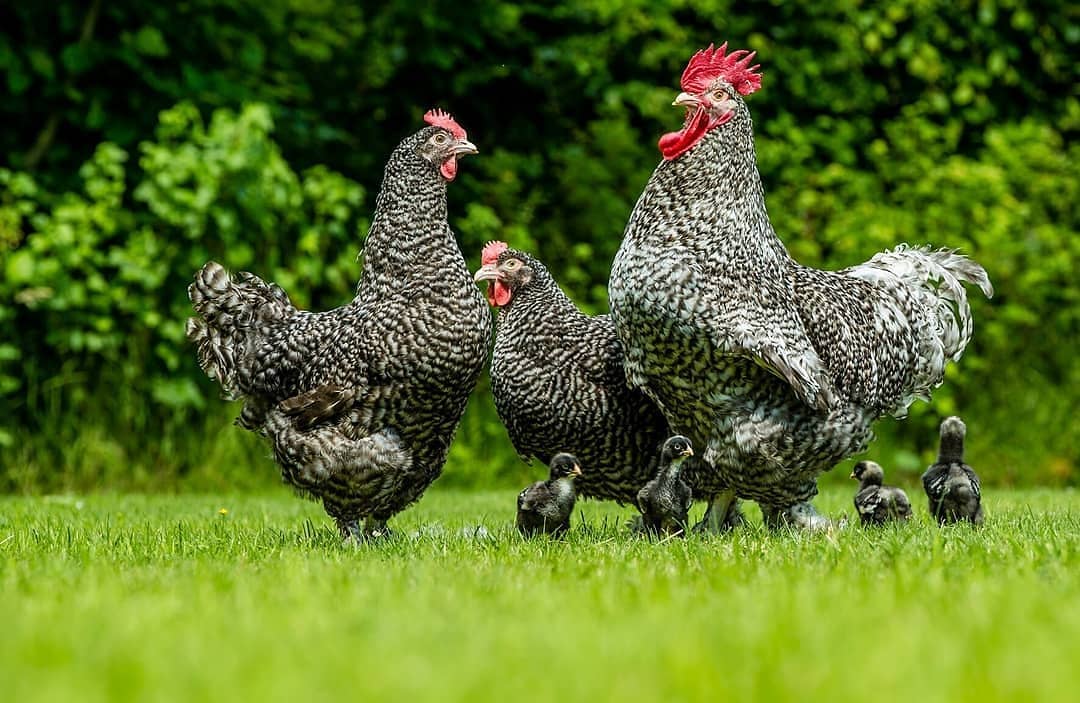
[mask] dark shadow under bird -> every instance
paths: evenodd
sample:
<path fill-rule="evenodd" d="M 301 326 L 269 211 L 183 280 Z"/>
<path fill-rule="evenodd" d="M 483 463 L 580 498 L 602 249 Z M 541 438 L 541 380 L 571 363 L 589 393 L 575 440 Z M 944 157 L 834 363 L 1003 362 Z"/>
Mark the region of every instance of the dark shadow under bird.
<path fill-rule="evenodd" d="M 659 468 L 656 476 L 641 489 L 637 496 L 637 504 L 642 516 L 642 525 L 646 532 L 658 536 L 685 536 L 688 528 L 688 516 L 692 501 L 692 490 L 681 475 L 684 462 L 694 454 L 691 441 L 685 436 L 677 435 L 666 440 L 661 450 Z"/>
<path fill-rule="evenodd" d="M 860 481 L 860 486 L 854 498 L 854 505 L 864 525 L 882 525 L 891 521 L 907 521 L 912 515 L 911 504 L 905 492 L 900 488 L 882 485 L 884 476 L 882 467 L 874 461 L 860 461 L 854 467 L 850 477 Z"/>
<path fill-rule="evenodd" d="M 559 453 L 551 460 L 549 480 L 537 482 L 524 489 L 517 497 L 517 528 L 525 537 L 543 533 L 561 537 L 569 528 L 571 515 L 576 501 L 574 480 L 583 474 L 579 464 L 573 454 Z"/>
<path fill-rule="evenodd" d="M 952 416 L 945 419 L 940 425 L 940 443 L 938 461 L 929 467 L 921 478 L 929 503 L 930 514 L 941 524 L 963 521 L 978 525 L 983 523 L 983 516 L 979 478 L 973 469 L 964 462 L 964 441 L 966 433 L 966 424 L 958 417 Z"/>

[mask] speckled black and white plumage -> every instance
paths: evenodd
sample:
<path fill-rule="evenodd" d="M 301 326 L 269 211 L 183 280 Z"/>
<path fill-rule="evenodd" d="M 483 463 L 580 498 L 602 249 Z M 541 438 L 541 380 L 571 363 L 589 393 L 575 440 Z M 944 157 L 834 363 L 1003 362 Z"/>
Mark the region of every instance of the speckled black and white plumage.
<path fill-rule="evenodd" d="M 860 481 L 859 489 L 853 499 L 854 505 L 864 525 L 882 525 L 891 521 L 905 521 L 911 518 L 912 512 L 911 504 L 905 492 L 900 488 L 883 485 L 884 475 L 882 467 L 874 461 L 860 461 L 854 466 L 851 477 Z"/>
<path fill-rule="evenodd" d="M 368 534 L 384 531 L 386 520 L 420 497 L 443 468 L 449 445 L 486 359 L 491 333 L 491 316 L 447 223 L 446 181 L 439 171 L 449 161 L 476 148 L 442 127 L 430 126 L 403 140 L 390 157 L 363 252 L 364 265 L 354 301 L 328 312 L 298 311 L 280 288 L 246 272 L 231 277 L 221 265 L 210 261 L 197 275 L 188 292 L 198 316 L 188 322 L 188 337 L 196 344 L 201 367 L 221 385 L 227 397 L 245 399 L 239 425 L 269 436 L 286 482 L 321 501 L 344 535 L 360 536 L 362 519 Z"/>
<path fill-rule="evenodd" d="M 836 272 L 815 270 L 794 262 L 770 225 L 755 159 L 751 119 L 743 98 L 720 78 L 706 92 L 724 91 L 722 105 L 731 118 L 705 132 L 693 148 L 658 165 L 632 213 L 613 265 L 609 290 L 613 321 L 625 350 L 628 381 L 657 401 L 674 431 L 689 436 L 707 464 L 685 473 L 696 493 L 715 496 L 707 518 L 715 521 L 734 494 L 760 502 L 768 525 L 791 523 L 813 528 L 826 526 L 805 503 L 817 493 L 816 477 L 846 457 L 863 450 L 872 437 L 871 422 L 885 414 L 902 415 L 914 398 L 925 397 L 942 381 L 946 362 L 960 357 L 973 329 L 964 283 L 975 283 L 989 296 L 993 291 L 983 268 L 950 251 L 903 247 L 878 254 L 866 263 Z"/>
<path fill-rule="evenodd" d="M 689 439 L 681 435 L 676 435 L 665 441 L 660 454 L 660 464 L 656 476 L 637 493 L 637 504 L 642 516 L 642 527 L 646 532 L 660 536 L 685 536 L 688 529 L 688 516 L 692 501 L 692 491 L 681 475 L 684 464 L 693 454 L 692 445 Z"/>
<path fill-rule="evenodd" d="M 575 454 L 589 470 L 575 483 L 579 495 L 634 503 L 637 492 L 656 471 L 660 445 L 669 434 L 667 421 L 647 396 L 626 386 L 621 348 L 609 315 L 587 316 L 563 293 L 544 265 L 527 253 L 507 248 L 476 274 L 478 280 L 500 281 L 507 291 L 507 302 L 499 309 L 491 368 L 492 390 L 498 413 L 517 452 L 527 461 L 535 457 L 546 464 L 554 454 L 564 451 Z"/>
<path fill-rule="evenodd" d="M 964 521 L 978 525 L 983 523 L 984 518 L 981 503 L 981 494 L 979 478 L 973 469 L 964 462 L 964 439 L 966 435 L 966 426 L 959 417 L 952 416 L 945 419 L 940 425 L 940 448 L 937 462 L 929 467 L 922 477 L 923 486 L 927 496 L 931 515 L 941 524 Z"/>
<path fill-rule="evenodd" d="M 517 499 L 517 511 L 516 526 L 523 536 L 533 536 L 537 534 L 563 535 L 570 528 L 570 519 L 576 500 L 575 480 L 583 475 L 577 458 L 570 453 L 558 453 L 551 459 L 549 479 L 532 484 L 520 492 Z"/>

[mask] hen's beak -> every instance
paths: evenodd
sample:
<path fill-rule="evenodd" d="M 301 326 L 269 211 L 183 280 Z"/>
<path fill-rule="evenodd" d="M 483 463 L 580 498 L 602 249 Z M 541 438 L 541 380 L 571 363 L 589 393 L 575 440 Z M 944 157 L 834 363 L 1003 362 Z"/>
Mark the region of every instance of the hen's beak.
<path fill-rule="evenodd" d="M 579 465 L 575 464 L 572 468 L 570 472 L 572 476 L 582 476 L 582 471 Z"/>
<path fill-rule="evenodd" d="M 459 139 L 455 143 L 453 152 L 455 156 L 460 156 L 468 154 L 477 154 L 478 150 L 476 146 L 466 139 Z"/>
<path fill-rule="evenodd" d="M 674 106 L 679 106 L 689 108 L 695 108 L 700 105 L 700 101 L 697 96 L 691 94 L 686 92 L 681 92 L 675 99 L 672 104 Z"/>
<path fill-rule="evenodd" d="M 693 449 L 688 447 L 688 448 L 684 450 L 681 454 L 681 455 L 685 457 L 691 456 L 695 455 Z"/>
<path fill-rule="evenodd" d="M 496 264 L 487 264 L 478 269 L 474 276 L 474 281 L 478 282 L 486 280 L 491 281 L 497 280 L 499 277 L 499 273 Z"/>

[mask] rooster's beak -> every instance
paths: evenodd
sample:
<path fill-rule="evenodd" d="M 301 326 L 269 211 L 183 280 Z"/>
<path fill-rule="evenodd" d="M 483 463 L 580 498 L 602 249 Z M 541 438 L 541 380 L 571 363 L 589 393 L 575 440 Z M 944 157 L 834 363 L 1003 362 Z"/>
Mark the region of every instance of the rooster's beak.
<path fill-rule="evenodd" d="M 700 104 L 700 100 L 695 96 L 686 92 L 681 92 L 675 99 L 672 104 L 674 106 L 679 106 L 689 108 L 697 108 Z"/>
<path fill-rule="evenodd" d="M 490 281 L 497 280 L 499 276 L 496 265 L 494 264 L 487 264 L 478 269 L 474 276 L 474 281 L 478 282 L 486 280 Z"/>
<path fill-rule="evenodd" d="M 456 141 L 454 148 L 454 156 L 460 156 L 468 154 L 478 154 L 478 149 L 474 144 L 464 138 Z"/>

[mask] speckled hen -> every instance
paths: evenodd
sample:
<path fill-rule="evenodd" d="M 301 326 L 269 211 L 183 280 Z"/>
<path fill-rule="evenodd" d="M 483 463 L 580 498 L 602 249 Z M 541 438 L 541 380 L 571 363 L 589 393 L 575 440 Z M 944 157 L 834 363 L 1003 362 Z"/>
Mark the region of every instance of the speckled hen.
<path fill-rule="evenodd" d="M 485 361 L 491 333 L 491 316 L 447 223 L 447 184 L 456 176 L 459 158 L 477 150 L 451 116 L 435 109 L 424 116 L 428 126 L 402 141 L 390 156 L 363 251 L 364 265 L 354 300 L 327 313 L 296 310 L 282 289 L 246 272 L 231 277 L 220 263 L 207 262 L 188 291 L 198 317 L 188 320 L 187 335 L 196 346 L 200 365 L 229 398 L 245 400 L 238 424 L 270 437 L 284 480 L 303 493 L 321 500 L 345 538 L 385 534 L 387 519 L 417 499 L 442 470 L 451 440 Z"/>
<path fill-rule="evenodd" d="M 483 248 L 481 269 L 475 274 L 476 281 L 488 281 L 487 301 L 498 310 L 495 342 L 491 365 L 492 391 L 498 413 L 515 448 L 526 462 L 535 457 L 546 464 L 557 452 L 573 452 L 589 469 L 577 482 L 579 495 L 633 503 L 638 490 L 655 474 L 660 445 L 669 434 L 666 420 L 649 398 L 626 385 L 621 348 L 609 315 L 586 316 L 563 292 L 543 264 L 534 257 L 495 241 Z"/>
<path fill-rule="evenodd" d="M 794 261 L 770 225 L 755 157 L 751 118 L 744 98 L 760 88 L 761 78 L 746 51 L 726 52 L 726 46 L 696 53 L 682 75 L 682 92 L 674 102 L 686 110 L 685 126 L 659 140 L 663 157 L 632 212 L 612 268 L 609 291 L 612 316 L 625 352 L 628 381 L 657 401 L 674 431 L 690 437 L 706 462 L 686 475 L 696 494 L 712 496 L 706 526 L 721 525 L 736 495 L 758 501 L 768 524 L 821 528 L 828 525 L 811 507 L 818 475 L 868 445 L 873 421 L 886 414 L 903 415 L 914 398 L 924 398 L 941 383 L 947 361 L 959 359 L 972 334 L 972 321 L 964 283 L 976 283 L 988 297 L 993 291 L 983 267 L 950 251 L 902 246 L 876 255 L 866 263 L 838 271 L 813 270 Z"/>

